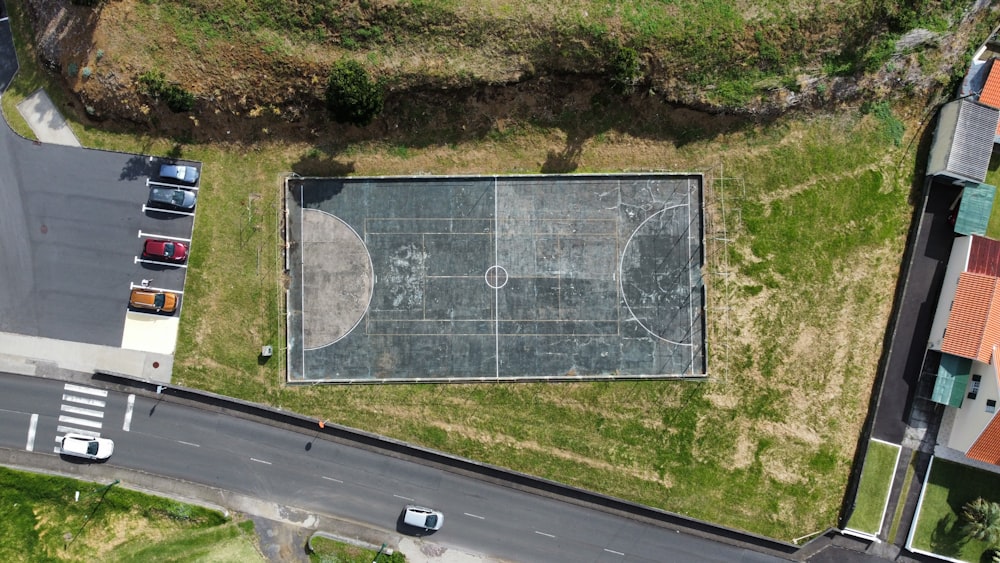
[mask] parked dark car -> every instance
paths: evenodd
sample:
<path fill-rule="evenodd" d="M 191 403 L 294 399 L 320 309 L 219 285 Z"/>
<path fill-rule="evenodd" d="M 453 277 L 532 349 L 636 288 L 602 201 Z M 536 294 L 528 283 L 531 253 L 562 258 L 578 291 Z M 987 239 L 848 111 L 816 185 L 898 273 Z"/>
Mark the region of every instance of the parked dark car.
<path fill-rule="evenodd" d="M 196 204 L 196 195 L 193 191 L 176 188 L 151 187 L 149 195 L 148 206 L 153 207 L 178 210 L 183 211 L 193 211 Z"/>
<path fill-rule="evenodd" d="M 157 239 L 146 239 L 143 246 L 142 258 L 145 259 L 164 262 L 181 263 L 187 259 L 188 253 L 188 249 L 187 245 L 181 242 Z"/>
<path fill-rule="evenodd" d="M 174 182 L 179 182 L 192 185 L 196 184 L 199 178 L 199 171 L 195 166 L 181 165 L 165 164 L 161 165 L 159 175 L 161 179 Z"/>

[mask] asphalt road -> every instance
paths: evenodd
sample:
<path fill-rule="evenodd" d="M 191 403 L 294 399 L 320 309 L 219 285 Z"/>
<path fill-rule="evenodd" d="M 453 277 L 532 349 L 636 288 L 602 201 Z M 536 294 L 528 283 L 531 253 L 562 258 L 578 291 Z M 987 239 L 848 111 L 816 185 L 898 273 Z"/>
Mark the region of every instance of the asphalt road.
<path fill-rule="evenodd" d="M 96 389 L 87 393 L 62 381 L 0 374 L 0 448 L 26 449 L 33 414 L 37 415 L 32 450 L 54 454 L 55 439 L 73 425 L 116 440 L 116 451 L 109 464 L 208 485 L 288 506 L 349 519 L 378 528 L 408 532 L 398 529 L 398 515 L 406 503 L 426 504 L 441 509 L 446 515 L 444 528 L 433 535 L 433 541 L 447 547 L 518 561 L 689 561 L 696 562 L 782 561 L 767 555 L 502 486 L 401 459 L 264 424 L 155 399 Z M 67 410 L 66 406 L 92 411 L 90 415 Z"/>

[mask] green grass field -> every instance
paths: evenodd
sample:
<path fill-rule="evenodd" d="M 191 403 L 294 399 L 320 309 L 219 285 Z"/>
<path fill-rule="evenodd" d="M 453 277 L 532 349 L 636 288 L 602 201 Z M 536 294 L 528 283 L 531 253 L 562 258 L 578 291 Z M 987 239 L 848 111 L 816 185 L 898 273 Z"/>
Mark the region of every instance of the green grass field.
<path fill-rule="evenodd" d="M 4 506 L 4 516 L 0 521 L 0 561 L 109 561 L 136 562 L 151 561 L 263 561 L 256 550 L 251 528 L 248 532 L 216 511 L 132 491 L 112 484 L 96 483 L 16 471 L 0 467 L 0 506 Z"/>
<path fill-rule="evenodd" d="M 980 563 L 990 547 L 986 542 L 968 539 L 961 531 L 960 513 L 964 504 L 978 497 L 994 502 L 1000 501 L 1000 476 L 980 470 L 935 458 L 924 492 L 924 497 L 912 543 L 913 547 L 940 555 L 972 563 Z"/>
<path fill-rule="evenodd" d="M 854 510 L 848 522 L 847 528 L 878 536 L 882 523 L 883 513 L 890 489 L 898 455 L 900 450 L 899 446 L 872 440 L 869 442 L 856 499 Z"/>

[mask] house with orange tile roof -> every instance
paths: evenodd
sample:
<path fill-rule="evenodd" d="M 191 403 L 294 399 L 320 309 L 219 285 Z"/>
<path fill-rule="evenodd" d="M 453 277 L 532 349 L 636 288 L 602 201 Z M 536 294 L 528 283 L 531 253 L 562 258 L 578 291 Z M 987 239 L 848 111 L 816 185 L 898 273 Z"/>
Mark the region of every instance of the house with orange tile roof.
<path fill-rule="evenodd" d="M 975 235 L 955 237 L 931 329 L 924 371 L 933 374 L 933 388 L 926 398 L 943 406 L 944 412 L 938 436 L 938 447 L 950 450 L 948 457 L 1000 473 L 1000 417 L 995 416 L 1000 398 L 1000 280 L 1000 241 Z"/>

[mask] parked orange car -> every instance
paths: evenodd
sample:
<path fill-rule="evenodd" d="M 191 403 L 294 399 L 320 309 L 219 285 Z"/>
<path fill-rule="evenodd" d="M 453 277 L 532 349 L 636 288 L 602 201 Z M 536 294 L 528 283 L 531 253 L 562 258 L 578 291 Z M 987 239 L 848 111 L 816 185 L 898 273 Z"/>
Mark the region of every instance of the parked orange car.
<path fill-rule="evenodd" d="M 131 291 L 130 302 L 130 306 L 137 309 L 151 310 L 158 312 L 173 313 L 176 309 L 178 298 L 177 293 L 160 291 L 143 288 L 136 288 Z"/>

